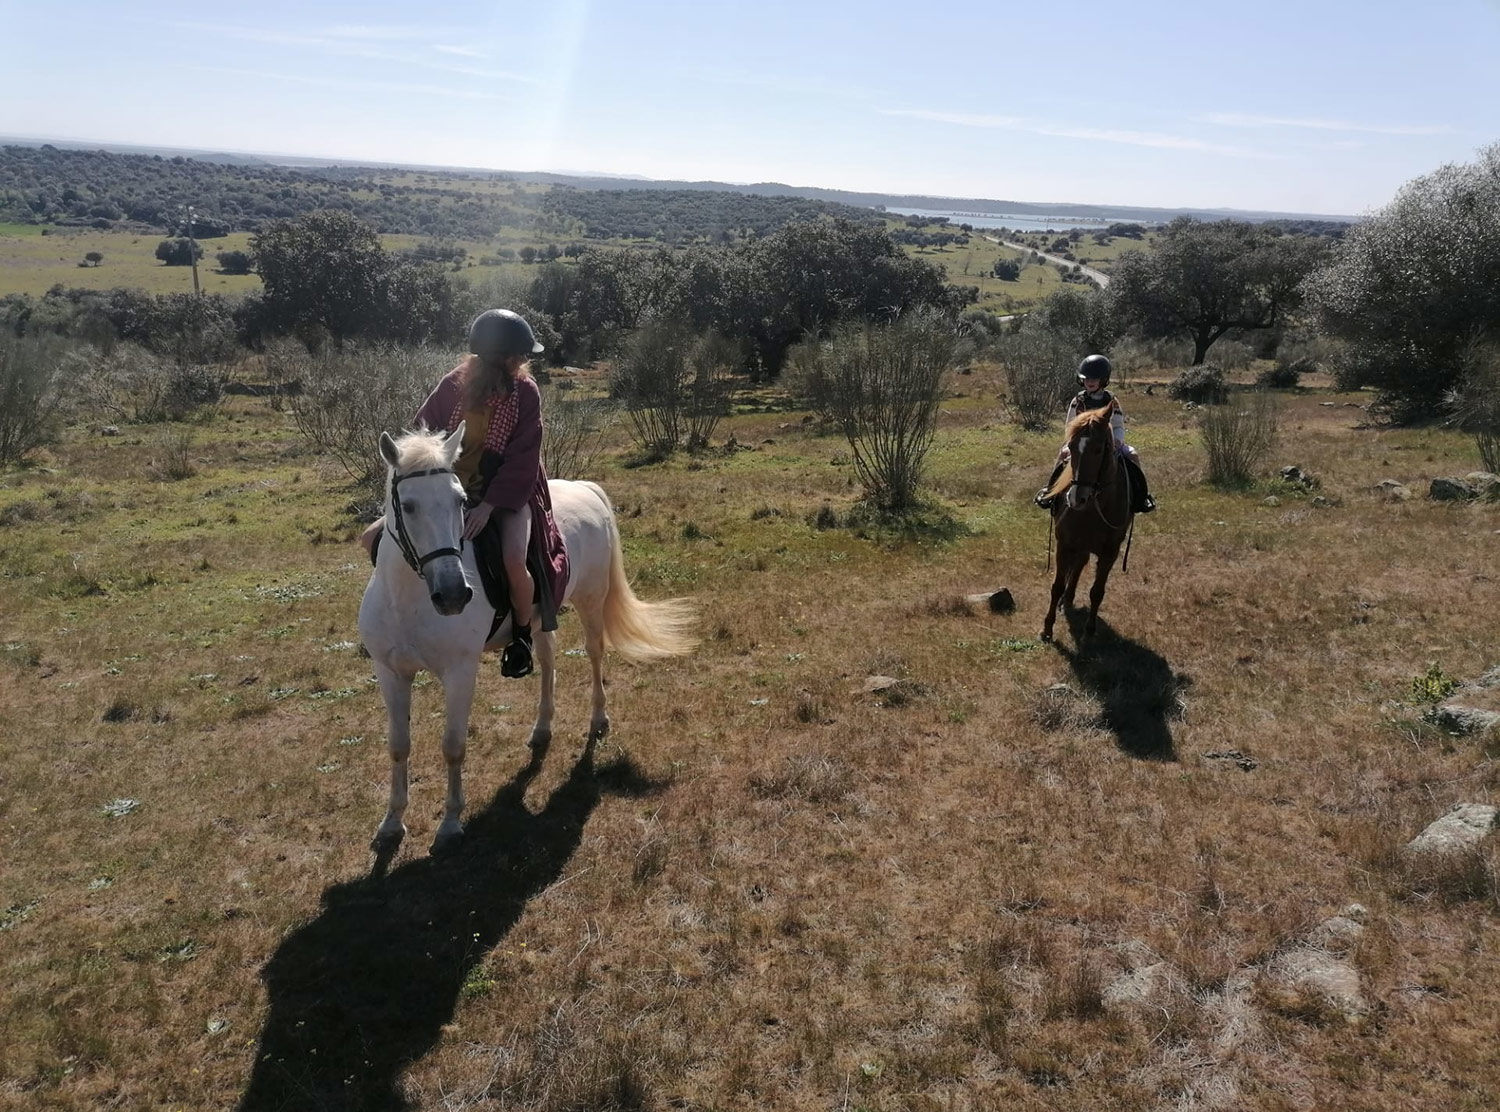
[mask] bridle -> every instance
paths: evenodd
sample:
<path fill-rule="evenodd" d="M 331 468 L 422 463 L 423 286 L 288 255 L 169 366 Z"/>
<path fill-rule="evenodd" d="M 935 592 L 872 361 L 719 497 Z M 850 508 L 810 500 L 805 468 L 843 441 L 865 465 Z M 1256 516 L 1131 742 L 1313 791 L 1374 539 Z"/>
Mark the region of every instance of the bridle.
<path fill-rule="evenodd" d="M 453 468 L 432 468 L 398 475 L 393 471 L 389 487 L 390 529 L 407 564 L 420 576 L 431 561 L 447 556 L 461 557 L 464 542 L 461 536 L 459 548 L 443 547 L 419 556 L 406 530 L 398 490 L 399 484 L 409 479 L 443 474 L 454 475 Z"/>
<path fill-rule="evenodd" d="M 1108 474 L 1118 463 L 1110 458 L 1116 452 L 1109 429 L 1105 427 L 1101 432 L 1106 446 L 1099 454 L 1100 460 L 1094 482 L 1082 482 L 1076 466 L 1069 488 L 1077 486 L 1093 490 L 1093 495 L 1089 499 L 1098 515 L 1107 527 L 1113 529 L 1122 528 L 1125 523 L 1112 523 L 1105 517 L 1102 505 L 1101 491 L 1112 476 Z M 1073 509 L 1064 502 L 1063 512 Z M 1086 440 L 1090 432 L 1080 439 Z M 1126 482 L 1130 482 L 1126 471 Z M 1130 516 L 1127 510 L 1127 522 Z M 1127 508 L 1129 504 L 1127 491 Z"/>

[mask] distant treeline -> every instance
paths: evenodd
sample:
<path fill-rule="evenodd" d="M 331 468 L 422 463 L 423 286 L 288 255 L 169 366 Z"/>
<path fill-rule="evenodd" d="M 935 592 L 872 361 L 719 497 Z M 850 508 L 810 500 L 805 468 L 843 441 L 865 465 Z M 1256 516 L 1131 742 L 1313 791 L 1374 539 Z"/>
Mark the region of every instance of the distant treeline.
<path fill-rule="evenodd" d="M 347 212 L 383 234 L 411 234 L 450 239 L 488 239 L 504 227 L 599 239 L 633 237 L 668 243 L 719 242 L 766 235 L 789 222 L 825 214 L 863 221 L 879 219 L 868 210 L 798 198 L 669 190 L 625 191 L 554 188 L 546 192 L 496 192 L 493 183 L 507 181 L 501 174 L 481 183 L 472 175 L 434 171 L 421 174 L 419 184 L 393 183 L 391 170 L 343 167 L 296 169 L 190 159 L 44 147 L 0 146 L 0 222 L 70 226 L 145 228 L 176 234 L 185 231 L 185 206 L 194 208 L 194 235 L 204 239 L 235 232 L 259 232 L 274 221 L 326 210 Z"/>
<path fill-rule="evenodd" d="M 880 225 L 883 218 L 872 210 L 790 196 L 771 197 L 739 193 L 684 190 L 586 190 L 555 186 L 541 198 L 542 211 L 579 222 L 591 239 L 641 238 L 671 244 L 699 242 L 722 243 L 767 235 L 792 222 L 830 216 L 870 225 Z"/>

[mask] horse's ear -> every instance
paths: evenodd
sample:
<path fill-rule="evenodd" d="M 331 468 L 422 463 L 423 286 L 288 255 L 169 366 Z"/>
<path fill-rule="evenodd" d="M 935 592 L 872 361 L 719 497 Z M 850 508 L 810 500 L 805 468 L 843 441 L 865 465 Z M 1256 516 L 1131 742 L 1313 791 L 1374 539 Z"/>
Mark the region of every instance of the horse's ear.
<path fill-rule="evenodd" d="M 379 441 L 379 446 L 382 457 L 393 467 L 397 464 L 398 454 L 395 442 L 388 432 L 382 431 Z"/>
<path fill-rule="evenodd" d="M 461 420 L 458 425 L 446 438 L 444 442 L 444 449 L 450 464 L 456 459 L 462 450 L 463 440 L 466 428 L 466 420 Z"/>

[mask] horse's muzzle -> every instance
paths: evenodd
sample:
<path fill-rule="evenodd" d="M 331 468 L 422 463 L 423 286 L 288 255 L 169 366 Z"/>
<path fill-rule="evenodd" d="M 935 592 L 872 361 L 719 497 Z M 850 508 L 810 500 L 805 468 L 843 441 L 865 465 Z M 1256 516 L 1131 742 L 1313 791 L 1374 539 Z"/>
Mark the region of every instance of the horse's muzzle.
<path fill-rule="evenodd" d="M 432 590 L 430 597 L 436 611 L 440 614 L 446 616 L 452 616 L 461 613 L 473 597 L 473 590 L 465 584 L 460 590 Z"/>

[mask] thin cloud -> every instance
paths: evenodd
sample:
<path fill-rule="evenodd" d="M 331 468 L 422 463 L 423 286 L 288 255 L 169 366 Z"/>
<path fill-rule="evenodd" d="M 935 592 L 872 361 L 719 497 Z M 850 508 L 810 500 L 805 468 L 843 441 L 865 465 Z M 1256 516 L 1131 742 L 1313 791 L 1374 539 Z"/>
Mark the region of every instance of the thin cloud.
<path fill-rule="evenodd" d="M 1254 128 L 1287 128 L 1413 136 L 1451 134 L 1455 129 L 1447 125 L 1369 124 L 1336 119 L 1318 118 L 1276 117 L 1242 113 L 1213 113 L 1198 117 L 1199 121 L 1219 126 Z"/>
<path fill-rule="evenodd" d="M 440 43 L 417 43 L 417 52 L 393 50 L 386 44 L 406 44 L 418 37 L 452 37 L 453 30 L 432 29 L 420 31 L 408 27 L 338 26 L 307 32 L 299 32 L 225 24 L 174 22 L 168 25 L 179 29 L 222 36 L 230 39 L 309 49 L 331 55 L 409 65 L 463 77 L 534 84 L 535 78 L 509 71 L 482 68 L 430 56 L 430 52 L 475 57 L 482 55 L 471 48 Z"/>
<path fill-rule="evenodd" d="M 217 68 L 210 70 L 205 67 L 194 66 L 185 68 L 223 75 L 244 77 L 259 80 L 271 80 L 330 88 L 376 92 L 441 96 L 464 100 L 505 100 L 500 94 L 475 89 L 405 82 L 350 80 L 319 74 L 297 74 L 234 68 Z"/>
<path fill-rule="evenodd" d="M 1163 149 L 1170 149 L 1214 154 L 1245 159 L 1268 159 L 1276 156 L 1244 147 L 1209 142 L 1185 136 L 1125 129 L 1096 128 L 1052 123 L 1018 117 L 982 115 L 913 109 L 885 109 L 881 114 L 966 126 L 1017 131 L 1040 135 Z"/>

